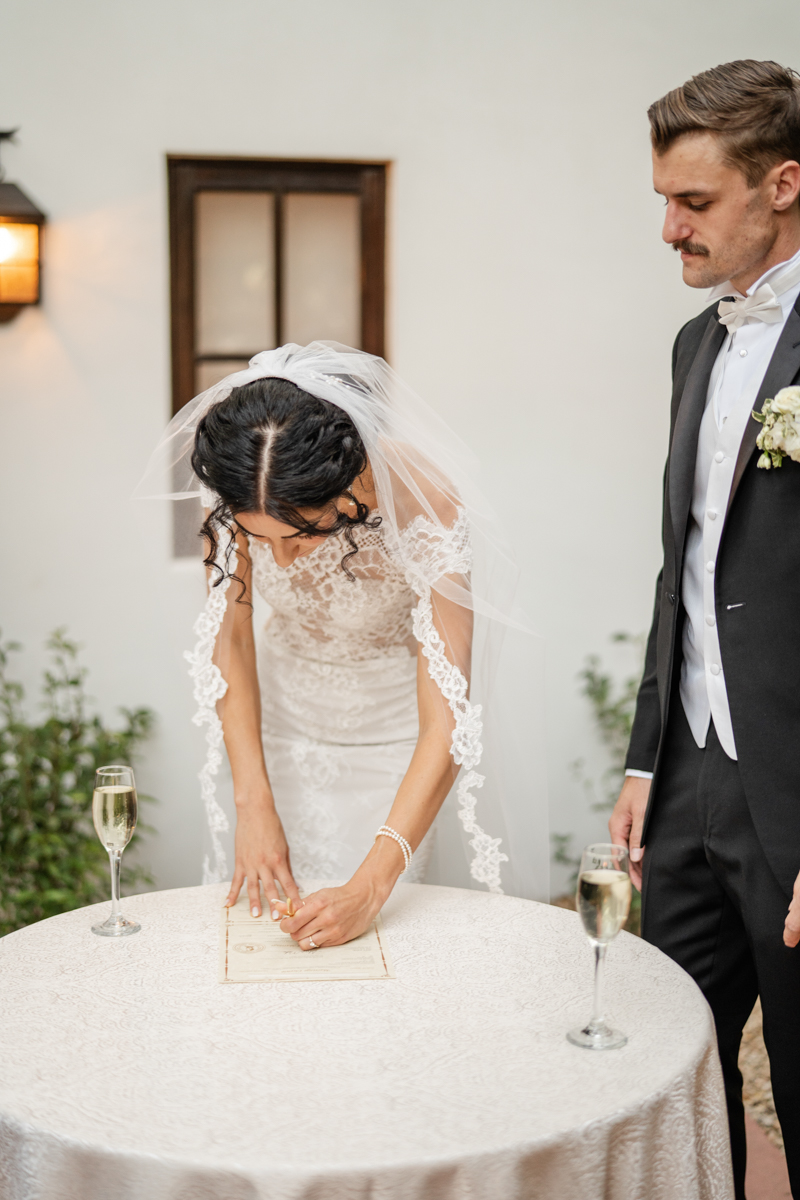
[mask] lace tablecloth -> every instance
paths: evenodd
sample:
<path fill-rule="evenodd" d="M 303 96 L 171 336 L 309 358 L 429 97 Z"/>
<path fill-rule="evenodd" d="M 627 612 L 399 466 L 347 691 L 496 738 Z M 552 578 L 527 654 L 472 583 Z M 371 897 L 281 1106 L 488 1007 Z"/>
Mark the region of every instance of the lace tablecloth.
<path fill-rule="evenodd" d="M 609 952 L 607 1008 L 631 1039 L 625 1049 L 599 1054 L 570 1046 L 564 1032 L 589 1014 L 592 970 L 590 951 L 575 914 L 511 897 L 401 883 L 383 913 L 397 980 L 363 982 L 218 984 L 218 913 L 226 888 L 217 885 L 149 894 L 124 901 L 124 911 L 142 921 L 142 932 L 118 942 L 94 937 L 89 929 L 102 905 L 53 918 L 0 939 L 0 1195 L 7 1200 L 695 1200 L 728 1200 L 732 1195 L 723 1094 L 709 1010 L 690 978 L 653 947 L 622 933 Z"/>

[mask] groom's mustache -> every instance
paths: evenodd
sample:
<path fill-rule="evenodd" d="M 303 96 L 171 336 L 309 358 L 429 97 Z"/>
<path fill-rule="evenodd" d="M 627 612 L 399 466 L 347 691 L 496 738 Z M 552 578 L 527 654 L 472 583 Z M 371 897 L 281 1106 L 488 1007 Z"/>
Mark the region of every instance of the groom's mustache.
<path fill-rule="evenodd" d="M 684 252 L 693 255 L 707 257 L 710 255 L 709 249 L 698 243 L 691 242 L 689 239 L 683 239 L 676 242 L 672 243 L 673 250 L 677 252 Z"/>

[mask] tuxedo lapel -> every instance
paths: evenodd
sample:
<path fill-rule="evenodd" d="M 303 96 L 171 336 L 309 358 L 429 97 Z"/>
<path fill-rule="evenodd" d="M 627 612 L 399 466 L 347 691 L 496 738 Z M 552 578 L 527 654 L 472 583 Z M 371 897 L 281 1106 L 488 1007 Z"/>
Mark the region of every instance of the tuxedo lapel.
<path fill-rule="evenodd" d="M 677 414 L 669 461 L 668 493 L 671 519 L 675 539 L 676 565 L 681 562 L 685 534 L 693 489 L 699 432 L 706 401 L 710 374 L 727 332 L 726 328 L 718 322 L 716 315 L 712 313 L 685 383 Z"/>
<path fill-rule="evenodd" d="M 774 397 L 781 388 L 791 385 L 800 370 L 800 296 L 787 320 L 768 367 L 753 406 L 754 411 L 760 411 L 765 399 Z M 756 447 L 756 441 L 762 426 L 751 417 L 745 429 L 737 458 L 726 514 L 730 511 L 730 507 L 745 470 Z"/>

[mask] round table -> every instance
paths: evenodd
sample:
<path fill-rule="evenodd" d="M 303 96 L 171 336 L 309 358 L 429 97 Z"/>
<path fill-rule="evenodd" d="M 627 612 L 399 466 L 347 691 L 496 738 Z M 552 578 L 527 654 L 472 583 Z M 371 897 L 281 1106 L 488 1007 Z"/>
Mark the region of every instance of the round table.
<path fill-rule="evenodd" d="M 442 887 L 399 884 L 383 912 L 397 979 L 348 982 L 218 984 L 219 909 L 227 889 L 216 885 L 140 895 L 124 900 L 124 912 L 141 920 L 142 932 L 118 941 L 94 937 L 89 928 L 109 906 L 98 905 L 52 918 L 0 939 L 0 1196 L 12 1200 L 488 1200 L 730 1200 L 732 1190 L 724 1100 L 709 1008 L 691 979 L 661 953 L 633 936 L 621 934 L 608 955 L 607 1010 L 631 1040 L 625 1048 L 600 1054 L 570 1046 L 564 1032 L 589 1015 L 593 958 L 576 914 L 521 899 Z"/>

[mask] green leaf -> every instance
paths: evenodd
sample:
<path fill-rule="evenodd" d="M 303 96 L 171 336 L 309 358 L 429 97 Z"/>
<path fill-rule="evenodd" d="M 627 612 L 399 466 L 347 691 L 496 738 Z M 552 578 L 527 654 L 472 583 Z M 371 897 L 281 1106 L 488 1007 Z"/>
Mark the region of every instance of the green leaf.
<path fill-rule="evenodd" d="M 122 709 L 122 728 L 108 729 L 96 714 L 89 715 L 85 686 L 86 670 L 78 663 L 78 646 L 59 628 L 48 640 L 51 662 L 44 674 L 44 720 L 32 722 L 23 714 L 24 689 L 7 675 L 10 655 L 20 649 L 15 643 L 0 641 L 0 754 L 10 750 L 19 759 L 13 778 L 0 771 L 0 935 L 55 914 L 108 898 L 107 855 L 95 835 L 90 814 L 95 767 L 111 760 L 129 762 L 153 728 L 154 715 L 148 708 Z M 137 865 L 122 870 L 126 887 L 152 881 L 145 868 Z M 51 764 L 46 788 L 36 781 L 43 772 L 42 759 Z M 140 823 L 131 845 L 135 845 L 148 828 Z M 65 775 L 74 776 L 74 784 L 67 789 L 62 782 Z"/>

